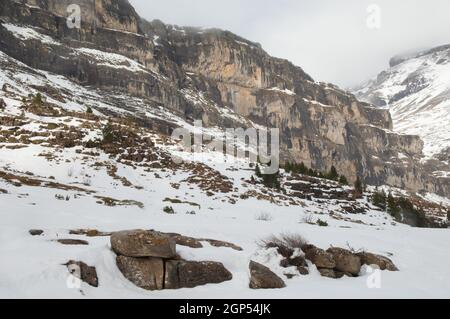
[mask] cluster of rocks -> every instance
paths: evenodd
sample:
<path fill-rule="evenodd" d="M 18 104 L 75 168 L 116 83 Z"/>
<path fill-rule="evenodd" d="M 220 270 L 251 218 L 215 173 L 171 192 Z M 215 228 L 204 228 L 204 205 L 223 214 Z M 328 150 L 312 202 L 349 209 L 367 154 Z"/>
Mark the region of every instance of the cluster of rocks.
<path fill-rule="evenodd" d="M 311 263 L 315 265 L 322 276 L 332 278 L 338 279 L 345 276 L 352 277 L 358 277 L 360 273 L 362 265 L 376 266 L 381 270 L 398 271 L 398 269 L 390 259 L 386 257 L 367 252 L 361 252 L 355 253 L 346 249 L 336 247 L 332 247 L 325 251 L 313 245 L 305 245 L 301 248 L 305 255 L 305 259 L 311 261 Z"/>
<path fill-rule="evenodd" d="M 307 244 L 300 247 L 305 256 L 296 255 L 294 249 L 281 245 L 277 247 L 277 252 L 285 258 L 280 262 L 280 266 L 284 268 L 296 267 L 298 271 L 301 275 L 308 275 L 309 272 L 307 260 L 316 266 L 321 275 L 328 278 L 339 279 L 345 276 L 352 277 L 358 277 L 361 271 L 362 265 L 367 265 L 378 268 L 381 270 L 398 271 L 398 269 L 392 261 L 386 257 L 367 252 L 361 252 L 355 253 L 345 249 L 336 247 L 332 247 L 325 251 L 313 245 Z M 272 289 L 283 288 L 286 286 L 284 281 L 277 275 L 267 267 L 253 261 L 251 261 L 249 266 L 250 270 L 250 288 L 255 289 Z M 289 279 L 295 275 L 289 274 L 284 275 Z"/>
<path fill-rule="evenodd" d="M 132 230 L 109 233 L 100 232 L 95 230 L 77 230 L 70 232 L 74 234 L 97 236 L 110 236 L 111 249 L 116 253 L 116 263 L 123 276 L 138 287 L 148 290 L 191 288 L 208 284 L 218 284 L 233 279 L 232 274 L 226 269 L 222 263 L 210 261 L 188 261 L 181 258 L 177 253 L 177 245 L 185 246 L 193 248 L 203 248 L 201 241 L 206 241 L 216 247 L 226 247 L 239 251 L 243 248 L 230 243 L 209 239 L 199 239 L 175 233 L 164 233 L 151 230 Z M 389 271 L 399 271 L 394 263 L 387 257 L 367 252 L 355 252 L 335 246 L 325 250 L 306 243 L 295 247 L 301 247 L 296 249 L 282 242 L 265 242 L 266 248 L 276 248 L 278 253 L 283 257 L 280 263 L 281 268 L 288 268 L 295 267 L 300 275 L 306 275 L 310 274 L 309 265 L 313 264 L 322 276 L 335 279 L 345 277 L 356 277 L 360 275 L 362 266 L 366 265 Z M 286 287 L 285 282 L 269 268 L 254 261 L 250 261 L 249 266 L 250 277 L 249 284 L 250 289 L 278 289 Z M 95 267 L 89 266 L 81 261 L 69 261 L 66 265 L 70 273 L 94 287 L 98 287 L 99 283 Z M 38 236 L 43 234 L 43 230 L 30 230 L 31 235 Z M 290 279 L 296 275 L 287 272 L 285 276 Z"/>
<path fill-rule="evenodd" d="M 219 262 L 204 261 L 200 262 L 183 260 L 176 252 L 176 240 L 169 235 L 154 231 L 135 230 L 116 232 L 111 235 L 111 246 L 113 250 L 117 255 L 116 262 L 119 269 L 126 278 L 138 287 L 148 290 L 177 289 L 182 288 L 191 288 L 202 285 L 209 284 L 218 284 L 232 279 L 232 274 Z"/>

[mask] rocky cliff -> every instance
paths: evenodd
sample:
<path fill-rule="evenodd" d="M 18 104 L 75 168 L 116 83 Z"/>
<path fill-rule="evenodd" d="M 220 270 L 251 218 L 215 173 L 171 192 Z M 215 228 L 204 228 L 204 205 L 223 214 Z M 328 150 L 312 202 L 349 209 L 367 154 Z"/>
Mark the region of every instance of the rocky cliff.
<path fill-rule="evenodd" d="M 327 170 L 333 165 L 351 180 L 361 175 L 367 183 L 378 185 L 387 184 L 415 191 L 426 191 L 450 196 L 450 179 L 434 172 L 446 170 L 446 165 L 436 159 L 431 162 L 421 163 L 423 143 L 419 137 L 411 135 L 400 135 L 393 132 L 393 124 L 389 112 L 358 101 L 353 95 L 330 84 L 316 82 L 300 68 L 285 60 L 270 57 L 259 45 L 226 31 L 211 29 L 182 28 L 163 24 L 159 21 L 148 22 L 140 18 L 126 0 L 78 1 L 82 10 L 81 28 L 69 29 L 66 24 L 66 4 L 73 1 L 33 0 L 23 1 L 3 0 L 0 4 L 0 50 L 29 66 L 62 75 L 83 86 L 94 87 L 106 95 L 128 97 L 117 100 L 117 108 L 129 110 L 144 124 L 169 134 L 174 127 L 173 123 L 163 124 L 145 116 L 145 108 L 161 108 L 189 121 L 201 118 L 206 126 L 237 127 L 266 126 L 280 128 L 282 143 L 282 159 L 304 163 L 318 170 Z M 140 98 L 142 103 L 133 109 L 133 98 Z"/>

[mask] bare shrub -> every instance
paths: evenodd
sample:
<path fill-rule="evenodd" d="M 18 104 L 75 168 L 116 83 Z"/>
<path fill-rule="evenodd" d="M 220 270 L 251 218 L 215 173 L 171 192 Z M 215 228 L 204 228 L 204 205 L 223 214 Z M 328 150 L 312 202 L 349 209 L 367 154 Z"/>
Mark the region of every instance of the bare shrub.
<path fill-rule="evenodd" d="M 257 243 L 260 248 L 277 248 L 278 253 L 287 258 L 291 257 L 296 249 L 300 249 L 304 246 L 308 244 L 307 240 L 302 237 L 302 236 L 298 234 L 288 233 L 284 233 L 277 236 L 272 235 L 262 240 Z"/>
<path fill-rule="evenodd" d="M 88 176 L 84 176 L 83 179 L 82 184 L 86 186 L 91 186 L 92 182 L 90 177 Z"/>
<path fill-rule="evenodd" d="M 301 219 L 302 223 L 311 224 L 315 224 L 316 222 L 314 217 L 313 214 L 309 214 L 305 216 Z"/>
<path fill-rule="evenodd" d="M 263 212 L 261 213 L 255 217 L 256 220 L 261 221 L 272 221 L 273 219 L 272 215 L 266 212 Z"/>

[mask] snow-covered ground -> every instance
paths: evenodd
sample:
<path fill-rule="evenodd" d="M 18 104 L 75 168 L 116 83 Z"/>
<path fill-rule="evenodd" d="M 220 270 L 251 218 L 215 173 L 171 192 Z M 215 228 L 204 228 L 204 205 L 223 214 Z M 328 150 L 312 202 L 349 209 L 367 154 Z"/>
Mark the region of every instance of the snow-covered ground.
<path fill-rule="evenodd" d="M 6 298 L 23 297 L 84 298 L 344 298 L 413 298 L 450 297 L 449 267 L 450 235 L 449 230 L 417 229 L 394 223 L 382 212 L 352 216 L 374 226 L 335 220 L 324 211 L 314 210 L 314 203 L 306 203 L 306 207 L 277 205 L 255 199 L 240 201 L 234 205 L 218 196 L 210 198 L 194 187 L 182 183 L 177 191 L 169 183 L 178 182 L 187 176 L 160 173 L 163 179 L 156 179 L 153 174 L 142 175 L 142 171 L 120 167 L 119 174 L 145 189 L 139 190 L 119 185 L 104 172 L 91 170 L 81 164 L 72 151 L 64 154 L 71 162 L 52 165 L 34 155 L 40 150 L 33 148 L 13 151 L 0 150 L 1 167 L 7 166 L 11 170 L 30 171 L 46 176 L 50 173 L 60 182 L 77 183 L 76 176 L 91 175 L 90 189 L 96 189 L 101 195 L 142 201 L 145 207 L 107 207 L 96 203 L 96 199 L 86 195 L 75 198 L 77 192 L 25 186 L 15 187 L 0 181 L 0 187 L 10 193 L 1 195 L 0 253 L 3 259 L 0 265 L 0 296 Z M 98 229 L 102 231 L 113 231 L 127 229 L 154 229 L 166 232 L 178 232 L 189 236 L 225 240 L 245 248 L 241 252 L 226 248 L 215 248 L 205 244 L 205 248 L 195 249 L 178 246 L 178 251 L 185 259 L 221 261 L 233 274 L 233 280 L 222 284 L 172 291 L 149 292 L 135 287 L 122 276 L 115 264 L 115 257 L 110 248 L 109 237 L 89 238 L 67 234 L 72 229 Z M 248 263 L 250 259 L 263 262 L 282 276 L 284 270 L 278 266 L 279 257 L 269 251 L 260 251 L 256 244 L 258 240 L 277 233 L 291 233 L 300 234 L 317 246 L 326 248 L 330 245 L 363 249 L 390 256 L 399 268 L 400 272 L 381 272 L 381 288 L 371 288 L 366 284 L 372 274 L 364 274 L 360 277 L 336 280 L 323 278 L 315 270 L 308 276 L 299 276 L 287 281 L 287 288 L 280 290 L 256 291 L 248 289 Z M 95 288 L 83 284 L 82 290 L 67 288 L 68 272 L 63 264 L 70 260 L 81 260 L 97 268 L 101 287 Z M 186 204 L 173 205 L 177 215 L 167 215 L 162 210 L 165 197 L 177 198 L 201 204 L 201 208 L 195 208 Z M 52 240 L 65 238 L 87 239 L 90 246 L 64 246 Z M 311 216 L 328 221 L 329 227 L 310 225 L 303 221 Z M 43 236 L 32 237 L 27 231 L 31 229 L 41 229 L 45 231 Z M 266 221 L 257 220 L 260 213 L 270 214 L 271 220 Z M 55 199 L 55 195 L 71 196 L 69 201 Z M 241 173 L 233 172 L 232 176 L 236 182 Z M 194 209 L 195 214 L 185 214 Z"/>

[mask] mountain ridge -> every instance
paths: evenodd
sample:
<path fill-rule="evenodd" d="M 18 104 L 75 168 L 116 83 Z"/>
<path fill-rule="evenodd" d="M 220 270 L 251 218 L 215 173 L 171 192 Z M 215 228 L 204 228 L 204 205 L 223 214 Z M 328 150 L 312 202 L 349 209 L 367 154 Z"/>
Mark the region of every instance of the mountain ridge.
<path fill-rule="evenodd" d="M 388 69 L 382 72 L 375 78 L 355 90 L 355 94 L 360 99 L 380 107 L 390 108 L 397 132 L 407 134 L 416 134 L 425 140 L 425 147 L 424 151 L 427 157 L 438 157 L 449 163 L 450 141 L 447 124 L 450 119 L 449 114 L 450 86 L 447 82 L 450 78 L 450 45 L 442 45 L 437 47 L 421 51 L 400 59 Z"/>
<path fill-rule="evenodd" d="M 21 39 L 2 25 L 0 47 L 6 53 L 29 65 L 65 76 L 82 85 L 121 92 L 146 100 L 149 107 L 163 106 L 172 113 L 189 120 L 202 119 L 205 126 L 235 127 L 260 125 L 280 128 L 282 139 L 281 147 L 282 161 L 303 162 L 314 169 L 326 171 L 333 165 L 353 182 L 359 176 L 369 184 L 378 185 L 388 184 L 415 191 L 428 191 L 448 195 L 450 186 L 447 178 L 434 175 L 443 165 L 436 161 L 422 164 L 422 142 L 415 136 L 395 134 L 392 130 L 392 121 L 388 112 L 358 101 L 352 94 L 338 89 L 333 85 L 316 82 L 300 68 L 285 60 L 271 57 L 260 47 L 227 31 L 202 30 L 162 25 L 158 22 L 143 22 L 132 7 L 123 6 L 124 1 L 97 1 L 95 25 L 88 18 L 79 29 L 68 29 L 62 16 L 64 7 L 51 0 L 28 1 L 28 6 L 8 0 L 3 2 L 0 11 L 4 22 L 37 28 L 41 33 L 54 39 L 55 43 L 44 43 L 35 39 Z M 156 125 L 169 135 L 173 126 Z M 150 126 L 154 125 L 149 119 L 141 118 Z M 36 49 L 41 58 L 36 60 Z M 224 115 L 231 111 L 234 117 Z M 107 61 L 115 58 L 116 62 Z"/>

